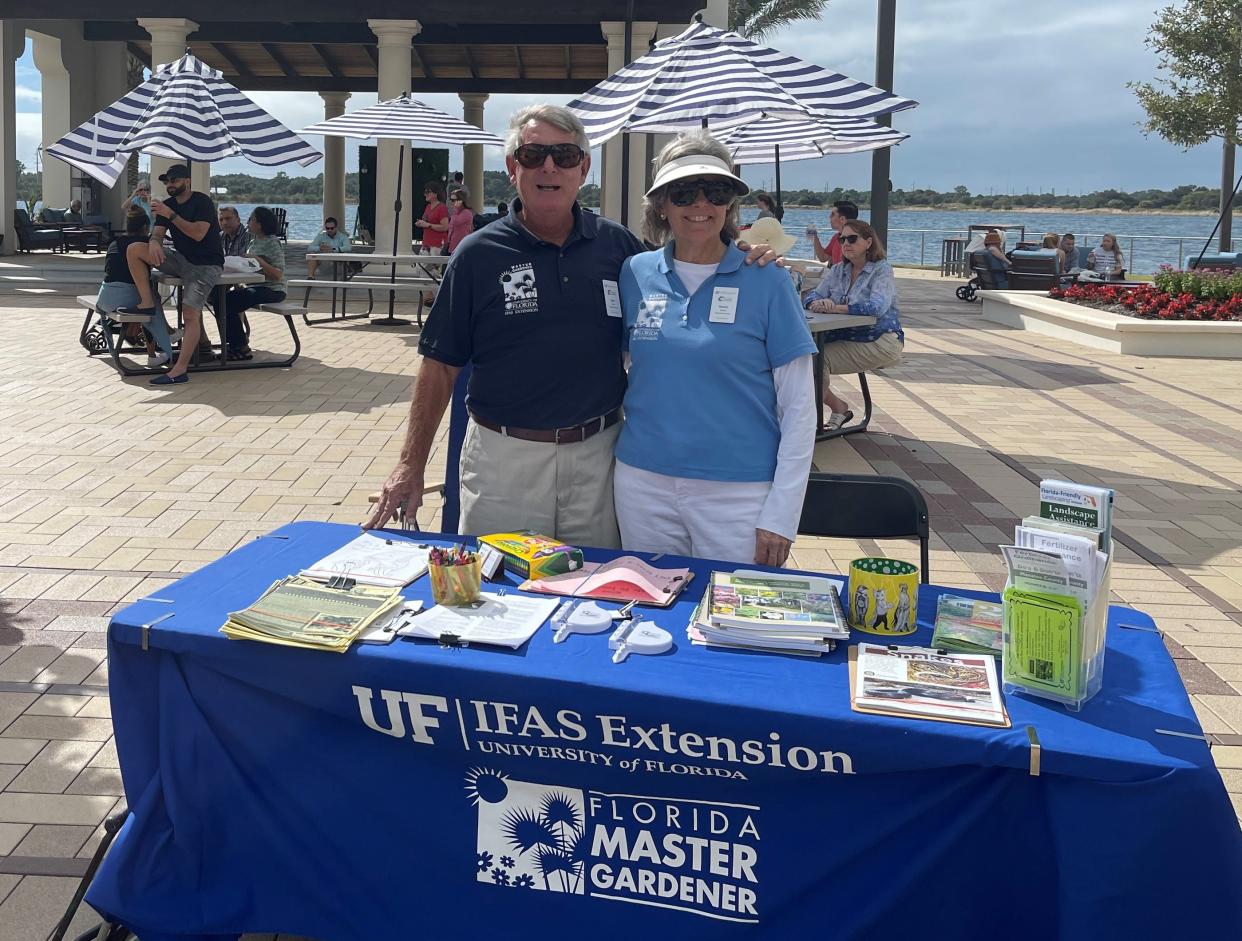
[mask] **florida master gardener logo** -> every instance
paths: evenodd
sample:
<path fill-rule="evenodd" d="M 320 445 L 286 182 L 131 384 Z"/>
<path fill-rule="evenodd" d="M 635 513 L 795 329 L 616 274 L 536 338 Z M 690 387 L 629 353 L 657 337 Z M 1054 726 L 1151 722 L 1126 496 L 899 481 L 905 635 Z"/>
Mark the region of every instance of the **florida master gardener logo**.
<path fill-rule="evenodd" d="M 646 296 L 639 304 L 634 325 L 631 332 L 631 340 L 654 340 L 659 338 L 668 301 L 668 296 L 661 294 Z"/>
<path fill-rule="evenodd" d="M 466 775 L 466 792 L 478 811 L 475 880 L 501 887 L 587 895 L 598 899 L 645 903 L 721 920 L 758 923 L 759 807 L 703 800 L 619 794 L 519 781 L 493 769 L 473 768 Z"/>
<path fill-rule="evenodd" d="M 501 274 L 500 281 L 503 292 L 506 315 L 536 313 L 538 309 L 537 291 L 532 264 L 520 264 Z"/>

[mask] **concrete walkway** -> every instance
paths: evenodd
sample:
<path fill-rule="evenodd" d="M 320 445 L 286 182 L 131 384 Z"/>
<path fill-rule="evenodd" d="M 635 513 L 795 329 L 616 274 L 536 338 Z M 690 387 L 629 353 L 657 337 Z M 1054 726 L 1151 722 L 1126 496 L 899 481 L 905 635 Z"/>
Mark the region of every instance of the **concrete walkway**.
<path fill-rule="evenodd" d="M 195 375 L 187 385 L 156 391 L 142 379 L 123 380 L 101 359 L 89 359 L 76 341 L 82 316 L 47 278 L 31 289 L 18 268 L 0 269 L 0 941 L 44 938 L 62 909 L 121 794 L 106 690 L 105 629 L 116 609 L 281 524 L 300 518 L 358 523 L 366 514 L 366 496 L 380 487 L 400 446 L 417 359 L 415 327 L 302 326 L 303 355 L 293 369 Z M 1242 372 L 1236 362 L 1140 359 L 1115 356 L 981 322 L 977 308 L 952 298 L 956 282 L 903 276 L 899 285 L 908 337 L 905 363 L 873 379 L 879 413 L 870 433 L 822 444 L 815 458 L 820 470 L 904 475 L 918 484 L 929 500 L 934 536 L 930 573 L 935 583 L 996 590 L 1004 580 L 997 548 L 1019 517 L 1034 512 L 1037 480 L 1048 475 L 1106 484 L 1118 490 L 1114 599 L 1155 616 L 1182 673 L 1237 809 L 1242 812 Z M 794 565 L 812 570 L 845 571 L 851 558 L 880 551 L 916 560 L 913 545 L 804 539 L 795 548 Z M 283 350 L 280 323 L 256 322 L 253 347 Z M 439 500 L 418 514 L 424 527 L 436 527 Z M 443 429 L 429 478 L 443 475 Z"/>

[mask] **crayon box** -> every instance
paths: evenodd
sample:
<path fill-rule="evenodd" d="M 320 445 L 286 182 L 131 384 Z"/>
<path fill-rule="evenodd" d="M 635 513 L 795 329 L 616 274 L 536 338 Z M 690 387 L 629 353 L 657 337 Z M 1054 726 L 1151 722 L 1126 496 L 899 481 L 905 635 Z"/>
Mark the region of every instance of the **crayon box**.
<path fill-rule="evenodd" d="M 481 536 L 478 541 L 494 548 L 502 554 L 506 570 L 525 579 L 539 579 L 578 570 L 583 566 L 583 555 L 579 549 L 565 545 L 551 538 L 527 530 L 516 533 L 504 533 Z"/>

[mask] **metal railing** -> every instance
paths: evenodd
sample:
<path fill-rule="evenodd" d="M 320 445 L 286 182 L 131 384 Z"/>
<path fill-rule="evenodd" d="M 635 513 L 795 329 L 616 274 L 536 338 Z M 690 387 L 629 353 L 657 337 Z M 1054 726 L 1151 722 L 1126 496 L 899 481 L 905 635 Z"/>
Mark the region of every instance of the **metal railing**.
<path fill-rule="evenodd" d="M 1127 270 L 1133 273 L 1149 274 L 1158 271 L 1161 265 L 1181 268 L 1188 250 L 1198 254 L 1207 236 L 1126 235 L 1117 233 L 1116 237 L 1124 252 Z M 950 238 L 965 238 L 965 229 L 918 229 L 890 228 L 887 248 L 890 259 L 896 264 L 916 264 L 923 266 L 938 264 L 942 256 L 941 249 L 944 240 Z M 1077 245 L 1097 246 L 1104 233 L 1084 233 L 1077 236 Z M 929 243 L 934 254 L 929 263 L 928 254 Z"/>

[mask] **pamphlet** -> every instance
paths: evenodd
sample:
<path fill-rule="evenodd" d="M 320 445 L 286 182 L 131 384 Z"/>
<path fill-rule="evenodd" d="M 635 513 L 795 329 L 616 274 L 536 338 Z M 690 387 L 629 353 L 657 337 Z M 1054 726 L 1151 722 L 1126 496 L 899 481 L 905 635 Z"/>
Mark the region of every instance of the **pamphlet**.
<path fill-rule="evenodd" d="M 731 573 L 713 572 L 711 583 L 711 603 L 705 619 L 713 626 L 757 629 L 771 633 L 806 634 L 846 638 L 849 633 L 840 601 L 839 580 L 796 574 L 782 574 L 753 571 L 738 571 Z"/>
<path fill-rule="evenodd" d="M 1103 533 L 1103 544 L 1100 548 L 1106 552 L 1111 552 L 1112 511 L 1115 493 L 1112 489 L 1060 480 L 1048 479 L 1040 482 L 1040 517 L 1068 524 L 1099 530 Z"/>
<path fill-rule="evenodd" d="M 657 606 L 670 606 L 693 577 L 693 572 L 687 568 L 656 568 L 633 556 L 623 556 L 606 563 L 584 563 L 579 571 L 524 582 L 520 587 L 526 591 L 625 603 L 630 601 Z"/>
<path fill-rule="evenodd" d="M 301 574 L 312 579 L 327 580 L 336 577 L 353 578 L 357 584 L 385 587 L 402 587 L 427 572 L 429 549 L 417 543 L 397 538 L 387 538 L 364 532 L 347 544 L 304 570 Z"/>
<path fill-rule="evenodd" d="M 994 658 L 986 654 L 941 653 L 931 648 L 889 646 L 862 643 L 850 648 L 851 707 L 858 712 L 1009 728 L 1010 722 L 1001 698 Z"/>
<path fill-rule="evenodd" d="M 348 590 L 329 588 L 309 578 L 293 576 L 277 581 L 255 602 L 244 610 L 230 613 L 221 632 L 233 639 L 247 639 L 290 646 L 345 652 L 358 636 L 402 603 L 398 589 L 358 585 Z"/>
<path fill-rule="evenodd" d="M 1009 586 L 1004 593 L 1004 631 L 1003 680 L 1037 692 L 1044 692 L 1059 698 L 1075 700 L 1083 697 L 1083 608 L 1077 598 L 1069 594 L 1028 591 Z"/>
<path fill-rule="evenodd" d="M 932 648 L 958 652 L 1000 656 L 1002 649 L 1003 609 L 1001 604 L 946 593 L 939 596 L 932 644 Z"/>
<path fill-rule="evenodd" d="M 486 644 L 516 649 L 532 637 L 560 603 L 556 599 L 532 598 L 520 595 L 482 592 L 478 603 L 454 607 L 436 605 L 413 618 L 409 624 L 398 631 L 400 635 L 438 640 L 450 636 L 455 643 Z"/>

